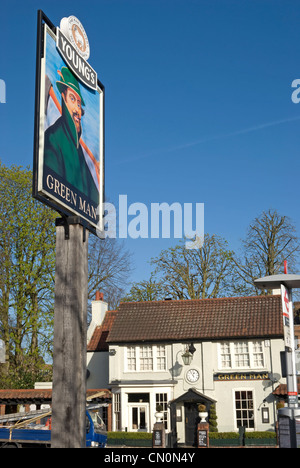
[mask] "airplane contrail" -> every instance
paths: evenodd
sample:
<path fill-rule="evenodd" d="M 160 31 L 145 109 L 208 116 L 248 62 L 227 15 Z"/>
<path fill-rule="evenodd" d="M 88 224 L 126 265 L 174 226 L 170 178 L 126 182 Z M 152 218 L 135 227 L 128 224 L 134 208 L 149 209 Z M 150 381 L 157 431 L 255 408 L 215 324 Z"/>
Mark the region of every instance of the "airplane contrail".
<path fill-rule="evenodd" d="M 262 130 L 266 128 L 275 126 L 286 123 L 295 121 L 300 120 L 300 116 L 297 116 L 274 121 L 265 123 L 226 133 L 221 133 L 216 135 L 206 136 L 197 140 L 166 148 L 158 148 L 138 156 L 130 158 L 127 158 L 118 162 L 117 164 L 132 162 L 147 158 L 163 152 L 166 153 L 175 151 L 187 148 L 211 141 L 217 140 L 234 136 L 245 134 L 256 131 Z"/>
<path fill-rule="evenodd" d="M 210 136 L 205 137 L 196 141 L 184 144 L 174 148 L 173 150 L 182 148 L 192 146 L 199 144 L 203 142 L 211 141 L 219 139 L 248 133 L 264 129 L 270 127 L 298 120 L 300 120 L 300 116 L 296 117 L 283 119 L 262 124 L 231 132 Z"/>

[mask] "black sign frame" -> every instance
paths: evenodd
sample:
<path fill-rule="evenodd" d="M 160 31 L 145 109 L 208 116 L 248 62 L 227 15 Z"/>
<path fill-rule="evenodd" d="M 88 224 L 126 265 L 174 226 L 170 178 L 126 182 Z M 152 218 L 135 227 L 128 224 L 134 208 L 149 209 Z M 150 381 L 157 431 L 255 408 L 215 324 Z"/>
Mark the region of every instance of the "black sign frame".
<path fill-rule="evenodd" d="M 248 372 L 237 372 L 225 373 L 221 372 L 213 374 L 213 380 L 217 382 L 242 381 L 260 381 L 271 380 L 269 372 L 252 372 L 246 371 Z"/>
<path fill-rule="evenodd" d="M 100 181 L 100 185 L 102 201 L 102 205 L 99 206 L 99 213 L 97 213 L 97 223 L 92 223 L 87 218 L 59 203 L 59 201 L 45 195 L 38 190 L 39 171 L 40 130 L 40 126 L 41 90 L 41 62 L 44 52 L 44 28 L 46 24 L 56 37 L 58 30 L 42 10 L 38 10 L 37 19 L 37 38 L 36 61 L 36 71 L 35 104 L 34 133 L 33 172 L 32 195 L 33 197 L 59 213 L 64 218 L 77 216 L 82 225 L 95 235 L 99 235 L 103 228 L 102 224 L 103 216 L 103 206 L 105 199 L 105 88 L 97 76 L 97 85 L 103 94 L 103 122 L 102 126 L 103 130 L 102 153 L 102 177 Z"/>

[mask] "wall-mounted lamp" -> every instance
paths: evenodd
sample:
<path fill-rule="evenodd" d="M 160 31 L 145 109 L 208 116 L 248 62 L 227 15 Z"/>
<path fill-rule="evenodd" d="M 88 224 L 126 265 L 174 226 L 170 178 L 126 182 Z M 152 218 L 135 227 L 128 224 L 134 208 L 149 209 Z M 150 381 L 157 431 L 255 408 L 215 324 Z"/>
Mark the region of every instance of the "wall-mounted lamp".
<path fill-rule="evenodd" d="M 189 346 L 187 344 L 185 351 L 182 355 L 182 358 L 184 365 L 190 365 L 192 361 L 193 357 L 194 352 L 195 354 L 196 349 L 193 344 L 192 342 Z"/>

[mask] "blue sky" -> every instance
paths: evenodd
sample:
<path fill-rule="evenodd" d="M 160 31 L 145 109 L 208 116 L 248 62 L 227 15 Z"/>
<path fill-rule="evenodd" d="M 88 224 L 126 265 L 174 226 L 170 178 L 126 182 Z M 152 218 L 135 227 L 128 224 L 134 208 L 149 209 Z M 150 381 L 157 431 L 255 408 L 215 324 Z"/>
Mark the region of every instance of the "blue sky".
<path fill-rule="evenodd" d="M 6 104 L 0 104 L 0 158 L 5 163 L 32 167 L 35 82 L 36 17 L 40 7 L 56 26 L 64 16 L 77 15 L 87 32 L 91 49 L 90 63 L 105 86 L 105 148 L 106 196 L 117 204 L 119 194 L 128 195 L 128 203 L 141 202 L 149 206 L 153 202 L 205 203 L 205 232 L 226 237 L 232 250 L 238 248 L 250 222 L 264 210 L 271 208 L 292 218 L 299 232 L 300 105 L 292 102 L 292 81 L 300 78 L 300 2 L 295 0 L 161 0 L 33 1 L 1 0 L 0 28 L 3 42 L 0 53 L 0 78 L 6 81 Z M 125 245 L 132 252 L 136 269 L 131 279 L 136 281 L 149 278 L 151 268 L 148 261 L 163 249 L 176 244 L 178 239 L 127 239 Z"/>

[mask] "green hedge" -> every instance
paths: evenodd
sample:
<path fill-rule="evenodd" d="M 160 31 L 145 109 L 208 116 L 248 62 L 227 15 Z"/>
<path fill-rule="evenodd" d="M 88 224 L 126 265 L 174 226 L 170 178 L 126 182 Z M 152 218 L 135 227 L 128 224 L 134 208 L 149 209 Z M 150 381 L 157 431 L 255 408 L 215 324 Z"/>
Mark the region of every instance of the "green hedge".
<path fill-rule="evenodd" d="M 108 439 L 135 439 L 152 440 L 152 433 L 142 432 L 123 432 L 108 432 Z M 267 438 L 276 439 L 276 433 L 269 431 L 263 431 L 249 432 L 245 431 L 245 438 L 254 439 L 269 439 Z M 239 433 L 237 432 L 209 432 L 209 439 L 239 439 Z"/>
<path fill-rule="evenodd" d="M 148 440 L 152 440 L 152 433 L 142 432 L 123 432 L 119 431 L 121 432 L 109 432 L 107 433 L 108 443 L 110 439 L 123 439 Z"/>
<path fill-rule="evenodd" d="M 262 432 L 256 431 L 258 432 L 245 432 L 245 438 L 240 440 L 240 434 L 235 432 L 213 433 L 209 433 L 210 446 L 215 447 L 220 446 L 224 447 L 237 446 L 276 446 L 277 443 L 276 434 L 275 432 L 264 431 Z"/>
<path fill-rule="evenodd" d="M 136 447 L 152 447 L 152 433 L 140 432 L 108 432 L 107 445 L 110 446 L 115 446 Z"/>
<path fill-rule="evenodd" d="M 276 438 L 276 434 L 275 432 L 265 431 L 247 432 L 246 430 L 245 434 L 245 438 L 254 439 L 274 439 Z M 209 432 L 209 438 L 212 439 L 238 439 L 239 437 L 239 433 L 237 432 L 221 432 L 217 433 L 213 432 Z"/>
<path fill-rule="evenodd" d="M 276 433 L 274 432 L 265 431 L 247 432 L 246 430 L 245 434 L 245 438 L 252 439 L 276 439 Z"/>
<path fill-rule="evenodd" d="M 209 439 L 213 439 L 217 440 L 224 439 L 239 439 L 239 433 L 235 432 L 209 432 Z"/>
<path fill-rule="evenodd" d="M 142 432 L 108 432 L 107 444 L 115 445 L 136 446 L 152 446 L 152 433 Z M 263 431 L 249 432 L 245 431 L 245 444 L 247 445 L 252 444 L 259 445 L 260 443 L 266 445 L 272 445 L 276 444 L 276 432 Z M 237 432 L 210 432 L 209 437 L 212 446 L 219 445 L 239 445 L 240 434 Z"/>

